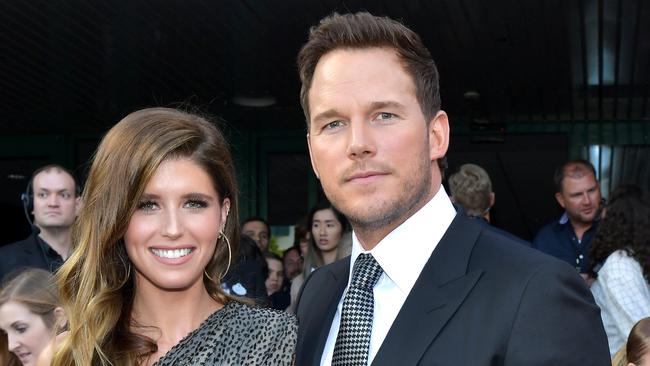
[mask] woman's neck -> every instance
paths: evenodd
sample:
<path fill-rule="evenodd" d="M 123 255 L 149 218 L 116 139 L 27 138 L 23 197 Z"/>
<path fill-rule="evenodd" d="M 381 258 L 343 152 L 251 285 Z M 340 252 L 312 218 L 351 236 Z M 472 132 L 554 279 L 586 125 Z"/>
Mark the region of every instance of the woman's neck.
<path fill-rule="evenodd" d="M 325 266 L 326 265 L 332 263 L 337 260 L 337 249 L 332 250 L 327 252 L 322 252 L 322 258 Z"/>
<path fill-rule="evenodd" d="M 132 317 L 138 326 L 131 330 L 136 333 L 149 337 L 155 341 L 159 350 L 147 360 L 146 364 L 152 364 L 165 354 L 188 334 L 199 327 L 211 314 L 224 306 L 210 296 L 201 281 L 186 290 L 176 291 L 169 291 L 163 290 L 146 281 L 136 281 L 136 291 L 133 306 Z"/>

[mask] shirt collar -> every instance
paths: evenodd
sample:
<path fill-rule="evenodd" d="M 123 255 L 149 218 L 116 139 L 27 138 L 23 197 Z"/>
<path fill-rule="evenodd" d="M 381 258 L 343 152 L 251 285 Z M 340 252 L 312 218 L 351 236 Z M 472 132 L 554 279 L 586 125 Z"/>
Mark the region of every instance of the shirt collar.
<path fill-rule="evenodd" d="M 382 268 L 384 272 L 396 285 L 403 293 L 408 294 L 414 285 L 422 270 L 440 240 L 455 217 L 456 212 L 442 185 L 435 196 L 419 210 L 391 232 L 384 238 L 370 251 L 365 251 L 354 233 L 351 257 L 351 269 L 359 253 L 371 253 Z M 352 270 L 350 271 L 348 284 L 351 282 Z"/>
<path fill-rule="evenodd" d="M 559 219 L 558 222 L 559 225 L 564 225 L 570 222 L 569 221 L 569 220 L 567 212 L 565 211 Z M 592 223 L 592 227 L 599 222 L 600 218 L 601 217 L 597 216 Z"/>
<path fill-rule="evenodd" d="M 49 260 L 54 259 L 61 258 L 61 257 L 44 239 L 40 237 L 40 235 L 35 234 L 35 239 L 37 243 L 41 249 L 45 254 Z"/>

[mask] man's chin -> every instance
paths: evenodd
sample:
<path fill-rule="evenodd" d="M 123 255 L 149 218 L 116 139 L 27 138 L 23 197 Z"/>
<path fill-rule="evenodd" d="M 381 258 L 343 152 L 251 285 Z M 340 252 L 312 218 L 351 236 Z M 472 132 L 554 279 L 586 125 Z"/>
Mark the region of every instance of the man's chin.
<path fill-rule="evenodd" d="M 36 225 L 40 228 L 46 230 L 54 230 L 66 228 L 72 226 L 70 225 L 65 225 L 65 223 L 61 222 L 35 222 L 35 226 Z"/>
<path fill-rule="evenodd" d="M 589 216 L 584 215 L 580 215 L 576 217 L 574 217 L 572 221 L 574 221 L 583 224 L 588 225 L 592 224 L 595 220 L 596 219 L 596 215 L 594 214 L 592 215 L 587 215 Z"/>

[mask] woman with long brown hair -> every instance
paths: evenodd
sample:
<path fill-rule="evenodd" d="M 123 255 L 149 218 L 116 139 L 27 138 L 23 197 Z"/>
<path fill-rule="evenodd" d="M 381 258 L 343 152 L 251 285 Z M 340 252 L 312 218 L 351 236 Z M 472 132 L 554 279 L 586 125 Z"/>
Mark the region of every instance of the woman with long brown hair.
<path fill-rule="evenodd" d="M 215 126 L 199 116 L 167 108 L 153 108 L 134 112 L 123 119 L 107 133 L 96 152 L 83 195 L 83 205 L 73 230 L 74 252 L 58 273 L 62 301 L 69 316 L 69 332 L 55 347 L 53 365 L 142 365 L 291 364 L 296 339 L 296 324 L 293 318 L 278 312 L 252 308 L 223 292 L 219 284 L 238 248 L 238 212 L 235 173 L 227 142 Z"/>

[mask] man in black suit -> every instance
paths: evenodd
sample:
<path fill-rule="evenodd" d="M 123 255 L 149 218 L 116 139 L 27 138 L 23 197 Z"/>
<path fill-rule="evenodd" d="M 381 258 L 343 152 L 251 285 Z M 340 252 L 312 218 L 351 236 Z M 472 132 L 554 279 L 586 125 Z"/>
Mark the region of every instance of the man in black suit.
<path fill-rule="evenodd" d="M 71 248 L 71 227 L 77 213 L 80 201 L 76 182 L 72 173 L 60 165 L 52 164 L 40 168 L 35 171 L 25 193 L 22 198 L 26 213 L 33 214 L 32 234 L 24 240 L 0 247 L 0 281 L 9 273 L 25 268 L 32 267 L 45 269 L 53 272 L 57 270 L 69 255 Z"/>
<path fill-rule="evenodd" d="M 441 110 L 437 71 L 432 58 L 417 35 L 398 22 L 364 13 L 328 16 L 311 30 L 309 40 L 299 53 L 298 64 L 302 84 L 301 101 L 308 124 L 308 142 L 313 169 L 330 201 L 349 218 L 354 230 L 352 256 L 315 271 L 305 282 L 298 305 L 299 331 L 296 364 L 301 365 L 604 365 L 610 365 L 606 336 L 590 292 L 571 267 L 469 219 L 455 211 L 441 184 L 449 138 L 448 115 Z"/>

